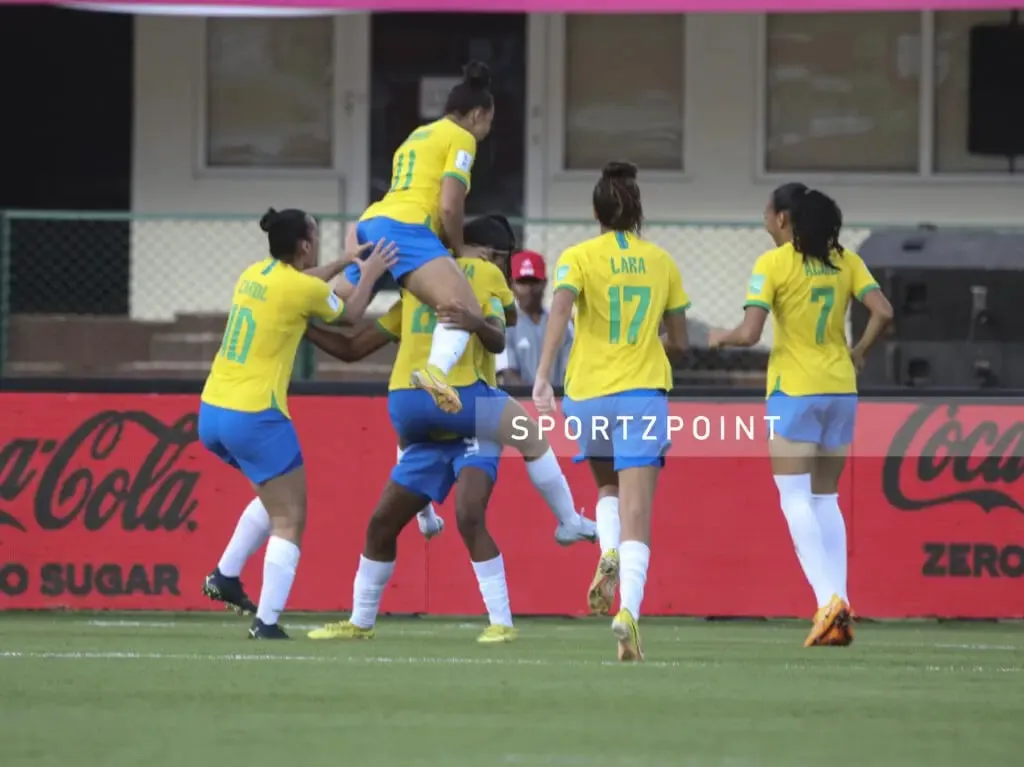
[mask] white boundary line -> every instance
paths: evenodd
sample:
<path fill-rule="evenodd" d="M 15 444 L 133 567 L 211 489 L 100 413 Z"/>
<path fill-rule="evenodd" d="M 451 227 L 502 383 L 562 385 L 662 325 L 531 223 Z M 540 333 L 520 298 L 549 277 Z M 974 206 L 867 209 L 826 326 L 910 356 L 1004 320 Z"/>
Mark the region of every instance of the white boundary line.
<path fill-rule="evenodd" d="M 10 650 L 0 652 L 0 660 L 144 661 L 239 662 L 354 664 L 358 665 L 431 666 L 586 667 L 619 666 L 623 664 L 613 661 L 553 660 L 513 658 L 342 656 L 288 655 L 241 653 L 215 654 L 191 653 L 131 652 L 47 652 Z M 906 665 L 899 670 L 910 672 L 968 674 L 1024 674 L 1023 666 L 929 665 L 920 666 Z M 650 661 L 639 666 L 649 668 L 678 668 L 701 669 L 724 668 L 736 664 L 708 661 Z M 766 663 L 766 668 L 790 671 L 820 671 L 820 664 L 786 662 L 781 664 Z M 867 665 L 842 665 L 833 671 L 871 671 L 880 668 Z"/>

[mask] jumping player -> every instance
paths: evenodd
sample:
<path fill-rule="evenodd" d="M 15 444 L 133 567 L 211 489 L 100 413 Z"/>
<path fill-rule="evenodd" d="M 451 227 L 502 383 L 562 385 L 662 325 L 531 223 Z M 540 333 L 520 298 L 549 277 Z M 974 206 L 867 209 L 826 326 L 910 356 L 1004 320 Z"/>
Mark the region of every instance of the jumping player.
<path fill-rule="evenodd" d="M 575 308 L 575 335 L 566 375 L 564 413 L 580 420 L 579 458 L 588 460 L 598 486 L 597 527 L 603 553 L 587 600 L 592 612 L 609 612 L 616 587 L 621 580 L 621 608 L 612 623 L 620 661 L 643 660 L 638 622 L 650 556 L 650 530 L 653 496 L 668 444 L 668 393 L 672 386 L 672 372 L 665 348 L 683 351 L 687 345 L 685 312 L 690 306 L 677 265 L 667 252 L 640 237 L 643 213 L 635 165 L 613 161 L 606 165 L 593 191 L 593 209 L 602 234 L 565 250 L 557 264 L 552 304 L 533 391 L 534 402 L 541 413 L 553 413 L 556 407 L 550 380 L 551 369 Z M 666 327 L 666 339 L 658 337 L 662 321 Z"/>
<path fill-rule="evenodd" d="M 849 644 L 853 638 L 847 590 L 847 551 L 845 522 L 838 503 L 838 485 L 853 438 L 857 403 L 856 371 L 892 317 L 892 307 L 861 258 L 838 242 L 843 221 L 840 209 L 830 197 L 796 182 L 775 189 L 765 210 L 765 226 L 777 247 L 758 257 L 748 286 L 743 323 L 730 331 L 713 331 L 708 338 L 712 346 L 751 347 L 760 341 L 769 312 L 773 315 L 773 343 L 768 366 L 767 415 L 777 417 L 769 450 L 774 478 L 799 562 L 814 593 L 818 610 L 804 645 Z M 844 327 L 851 298 L 861 300 L 871 313 L 861 340 L 850 349 Z"/>
<path fill-rule="evenodd" d="M 218 568 L 205 579 L 204 594 L 244 612 L 256 612 L 249 636 L 255 639 L 287 639 L 277 620 L 285 607 L 298 563 L 306 511 L 306 482 L 303 458 L 287 406 L 287 392 L 297 348 L 311 316 L 332 322 L 346 312 L 350 318 L 361 318 L 371 297 L 370 285 L 393 263 L 394 249 L 379 242 L 368 259 L 358 262 L 368 285 L 353 292 L 346 306 L 326 282 L 369 247 L 364 246 L 335 263 L 316 269 L 319 241 L 316 222 L 303 211 L 291 209 L 278 212 L 270 209 L 259 224 L 268 237 L 270 257 L 247 268 L 236 283 L 225 335 L 202 392 L 198 423 L 199 438 L 206 448 L 242 473 L 251 483 L 257 496 L 243 514 Z M 262 588 L 258 609 L 244 593 L 239 577 L 246 560 L 268 538 Z"/>
<path fill-rule="evenodd" d="M 362 216 L 356 230 L 359 243 L 389 240 L 398 245 L 398 261 L 389 271 L 398 284 L 435 313 L 442 305 L 457 302 L 468 309 L 481 322 L 480 306 L 461 270 L 449 257 L 449 246 L 456 256 L 464 254 L 462 234 L 465 206 L 477 144 L 489 134 L 494 116 L 494 101 L 490 89 L 490 69 L 478 61 L 466 65 L 464 78 L 448 95 L 443 119 L 416 128 L 394 153 L 392 185 L 382 200 L 371 205 Z M 447 376 L 466 350 L 471 334 L 436 323 L 431 334 L 431 345 L 426 364 L 411 371 L 411 384 L 429 393 L 437 407 L 454 414 L 463 406 Z M 356 267 L 348 269 L 339 290 L 343 296 L 361 278 Z M 440 239 L 443 232 L 448 246 Z"/>

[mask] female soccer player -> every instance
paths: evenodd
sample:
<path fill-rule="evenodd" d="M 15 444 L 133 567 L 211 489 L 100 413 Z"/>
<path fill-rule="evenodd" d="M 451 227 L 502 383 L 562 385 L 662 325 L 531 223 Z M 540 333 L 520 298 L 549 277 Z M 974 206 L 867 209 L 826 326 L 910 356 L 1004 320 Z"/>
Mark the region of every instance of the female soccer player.
<path fill-rule="evenodd" d="M 470 310 L 478 319 L 482 316 L 471 287 L 456 264 L 449 257 L 449 250 L 439 236 L 442 231 L 457 257 L 465 250 L 462 235 L 465 206 L 477 144 L 489 134 L 494 116 L 494 100 L 489 88 L 490 74 L 487 65 L 474 61 L 466 65 L 464 79 L 449 92 L 443 119 L 416 128 L 394 153 L 392 185 L 382 200 L 371 205 L 363 214 L 355 232 L 361 244 L 382 239 L 398 244 L 398 262 L 389 270 L 397 282 L 435 312 L 443 305 L 456 301 Z M 427 365 L 412 372 L 412 384 L 428 392 L 437 406 L 446 412 L 457 413 L 462 407 L 459 397 L 446 378 L 469 344 L 469 333 L 437 323 L 432 333 L 432 343 Z M 349 268 L 345 277 L 350 286 L 359 281 L 359 273 Z"/>
<path fill-rule="evenodd" d="M 298 563 L 306 510 L 306 484 L 302 453 L 287 409 L 287 392 L 296 352 L 311 316 L 332 322 L 344 313 L 359 319 L 370 300 L 372 283 L 394 263 L 395 247 L 379 242 L 368 259 L 358 262 L 366 283 L 353 292 L 346 306 L 326 282 L 369 247 L 363 246 L 340 261 L 316 269 L 319 241 L 316 222 L 304 211 L 291 209 L 278 212 L 270 209 L 259 223 L 268 236 L 270 257 L 247 268 L 236 283 L 225 335 L 202 392 L 198 423 L 199 438 L 206 448 L 244 474 L 258 496 L 246 509 L 219 566 L 205 581 L 204 594 L 244 611 L 253 608 L 238 579 L 246 559 L 267 539 L 262 590 L 255 618 L 249 633 L 253 639 L 287 639 L 277 620 L 285 607 Z"/>
<path fill-rule="evenodd" d="M 593 190 L 593 209 L 602 234 L 565 250 L 556 266 L 553 300 L 533 392 L 534 401 L 540 413 L 554 413 L 555 403 L 549 375 L 575 306 L 575 334 L 566 376 L 564 413 L 580 423 L 580 460 L 588 459 L 598 487 L 597 528 L 603 554 L 588 598 L 592 611 L 609 611 L 616 583 L 621 580 L 621 608 L 611 623 L 621 661 L 643 660 L 638 624 L 650 554 L 650 527 L 654 490 L 668 444 L 668 392 L 672 386 L 672 371 L 665 349 L 685 350 L 687 343 L 685 312 L 690 306 L 676 262 L 666 251 L 640 238 L 643 214 L 636 167 L 628 163 L 610 162 Z M 658 330 L 664 320 L 667 333 L 664 346 Z"/>
<path fill-rule="evenodd" d="M 838 504 L 838 485 L 853 436 L 857 403 L 856 371 L 860 369 L 866 354 L 892 318 L 892 308 L 859 255 L 840 246 L 841 211 L 830 197 L 794 182 L 774 190 L 765 211 L 765 226 L 777 247 L 758 257 L 748 286 L 743 323 L 730 331 L 713 331 L 708 338 L 711 346 L 751 347 L 760 341 L 769 311 L 773 316 L 773 343 L 768 366 L 767 415 L 776 418 L 769 448 L 775 483 L 799 561 L 816 598 L 817 614 L 804 646 L 852 642 L 847 587 L 846 526 Z M 863 301 L 871 316 L 861 340 L 850 349 L 844 327 L 851 297 Z"/>

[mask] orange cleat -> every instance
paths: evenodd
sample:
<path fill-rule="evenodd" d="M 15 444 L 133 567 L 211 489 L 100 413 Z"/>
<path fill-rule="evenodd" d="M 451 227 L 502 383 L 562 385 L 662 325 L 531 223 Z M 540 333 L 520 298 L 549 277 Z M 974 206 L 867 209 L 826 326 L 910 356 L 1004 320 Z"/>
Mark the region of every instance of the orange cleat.
<path fill-rule="evenodd" d="M 828 604 L 820 608 L 815 615 L 813 626 L 804 643 L 805 648 L 824 644 L 824 640 L 836 625 L 848 627 L 850 622 L 849 615 L 849 606 L 837 595 L 833 595 Z"/>

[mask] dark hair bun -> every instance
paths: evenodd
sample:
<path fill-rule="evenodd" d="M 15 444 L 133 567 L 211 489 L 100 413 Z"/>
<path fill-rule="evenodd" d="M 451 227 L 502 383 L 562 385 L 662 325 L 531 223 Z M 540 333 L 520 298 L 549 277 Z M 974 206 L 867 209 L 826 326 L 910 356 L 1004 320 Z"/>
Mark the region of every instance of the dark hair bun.
<path fill-rule="evenodd" d="M 483 90 L 488 89 L 491 83 L 491 77 L 490 68 L 482 62 L 474 60 L 469 62 L 464 68 L 464 82 L 474 89 Z"/>
<path fill-rule="evenodd" d="M 260 220 L 259 224 L 262 231 L 269 232 L 271 227 L 278 217 L 277 211 L 271 207 L 267 211 Z"/>
<path fill-rule="evenodd" d="M 605 165 L 602 171 L 602 177 L 608 179 L 619 179 L 636 180 L 638 171 L 637 166 L 632 163 L 619 161 L 611 161 Z"/>

